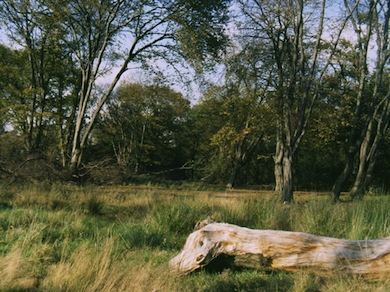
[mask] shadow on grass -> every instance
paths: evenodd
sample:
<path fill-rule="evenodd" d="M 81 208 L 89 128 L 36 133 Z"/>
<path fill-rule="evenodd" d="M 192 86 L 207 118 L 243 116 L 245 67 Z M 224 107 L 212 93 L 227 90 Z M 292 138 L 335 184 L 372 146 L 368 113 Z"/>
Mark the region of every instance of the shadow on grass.
<path fill-rule="evenodd" d="M 293 285 L 293 281 L 289 279 L 278 279 L 278 280 L 258 278 L 252 278 L 254 279 L 249 279 L 245 281 L 241 281 L 233 279 L 234 280 L 219 279 L 213 283 L 203 291 L 207 292 L 222 291 L 267 291 L 265 292 L 274 291 L 290 291 Z"/>
<path fill-rule="evenodd" d="M 291 291 L 291 289 L 294 285 L 294 279 L 290 273 L 276 271 L 262 271 L 239 267 L 234 264 L 235 260 L 234 256 L 220 255 L 203 268 L 197 272 L 195 274 L 204 279 L 209 278 L 213 280 L 200 283 L 201 287 L 197 287 L 196 291 L 205 291 L 209 292 L 220 291 Z"/>
<path fill-rule="evenodd" d="M 198 273 L 191 274 L 184 282 L 186 287 L 191 287 L 191 291 L 205 291 L 203 292 L 226 291 L 292 291 L 295 284 L 294 282 L 294 278 L 291 274 L 282 272 L 268 272 L 258 271 L 251 269 L 242 269 L 236 270 L 226 269 L 221 272 L 217 272 L 216 270 L 208 271 L 204 269 Z"/>

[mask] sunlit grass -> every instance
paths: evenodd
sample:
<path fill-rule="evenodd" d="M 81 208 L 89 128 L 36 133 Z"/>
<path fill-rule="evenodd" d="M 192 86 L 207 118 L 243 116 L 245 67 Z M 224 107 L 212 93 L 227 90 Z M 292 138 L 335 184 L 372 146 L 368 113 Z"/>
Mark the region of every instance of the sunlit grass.
<path fill-rule="evenodd" d="M 210 216 L 217 220 L 257 229 L 275 229 L 299 231 L 320 235 L 351 239 L 378 238 L 388 236 L 390 229 L 389 196 L 368 197 L 364 200 L 347 204 L 332 205 L 327 195 L 311 194 L 301 194 L 298 198 L 305 203 L 292 205 L 281 205 L 273 194 L 238 190 L 214 192 L 191 187 L 178 190 L 173 187 L 160 188 L 148 185 L 141 186 L 81 187 L 73 185 L 48 185 L 0 188 L 0 291 L 7 291 L 160 291 L 385 291 L 390 290 L 390 281 L 371 283 L 356 278 L 340 275 L 324 278 L 308 273 L 263 272 L 251 270 L 225 271 L 219 274 L 202 271 L 183 277 L 178 277 L 168 272 L 168 262 L 181 248 L 196 222 Z"/>

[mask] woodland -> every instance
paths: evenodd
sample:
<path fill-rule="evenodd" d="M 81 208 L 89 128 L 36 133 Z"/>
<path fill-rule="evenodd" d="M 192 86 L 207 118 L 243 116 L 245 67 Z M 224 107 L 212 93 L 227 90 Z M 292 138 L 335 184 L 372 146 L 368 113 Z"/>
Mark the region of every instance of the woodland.
<path fill-rule="evenodd" d="M 292 202 L 296 190 L 330 191 L 334 201 L 339 201 L 341 192 L 348 192 L 350 199 L 359 199 L 369 193 L 382 192 L 390 187 L 390 137 L 388 129 L 390 118 L 389 32 L 390 2 L 382 0 L 273 0 L 212 0 L 208 1 L 154 0 L 11 0 L 0 2 L 0 180 L 5 183 L 74 181 L 79 183 L 116 184 L 151 181 L 192 181 L 232 188 L 249 188 L 274 190 L 283 202 Z"/>

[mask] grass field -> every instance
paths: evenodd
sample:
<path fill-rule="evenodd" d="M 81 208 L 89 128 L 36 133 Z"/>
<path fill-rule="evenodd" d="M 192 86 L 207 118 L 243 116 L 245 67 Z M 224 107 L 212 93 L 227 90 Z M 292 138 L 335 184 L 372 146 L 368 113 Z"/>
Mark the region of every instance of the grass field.
<path fill-rule="evenodd" d="M 251 270 L 232 271 L 227 269 L 219 273 L 202 271 L 180 277 L 169 273 L 168 261 L 179 252 L 196 222 L 210 215 L 217 220 L 251 228 L 288 230 L 349 239 L 381 238 L 390 235 L 390 196 L 383 194 L 368 196 L 362 201 L 345 204 L 332 205 L 327 194 L 309 193 L 297 193 L 297 199 L 306 203 L 289 206 L 281 205 L 271 192 L 235 190 L 227 191 L 208 191 L 192 186 L 158 187 L 149 185 L 137 186 L 111 186 L 107 187 L 42 184 L 38 186 L 0 187 L 0 291 L 304 291 L 390 291 L 390 279 L 380 282 L 367 282 L 361 279 L 340 274 L 325 278 L 308 273 L 290 273 L 277 271 L 270 273 Z"/>

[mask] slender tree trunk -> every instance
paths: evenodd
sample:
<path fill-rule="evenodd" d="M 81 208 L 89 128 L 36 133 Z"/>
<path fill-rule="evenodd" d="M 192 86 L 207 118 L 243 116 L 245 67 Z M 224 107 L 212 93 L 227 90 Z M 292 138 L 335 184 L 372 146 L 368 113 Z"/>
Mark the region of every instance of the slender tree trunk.
<path fill-rule="evenodd" d="M 373 171 L 375 166 L 378 154 L 378 151 L 376 151 L 374 156 L 373 159 L 371 159 L 368 166 L 367 171 L 364 182 L 362 188 L 367 191 L 372 180 L 373 175 Z"/>
<path fill-rule="evenodd" d="M 351 200 L 355 200 L 353 199 L 359 198 L 361 199 L 366 191 L 365 185 L 365 179 L 367 172 L 368 169 L 366 168 L 367 162 L 364 162 L 359 164 L 359 169 L 352 188 L 349 195 L 350 199 Z"/>
<path fill-rule="evenodd" d="M 358 171 L 352 188 L 350 192 L 350 199 L 353 199 L 357 197 L 362 197 L 365 191 L 364 187 L 364 183 L 367 172 L 370 159 L 369 154 L 371 147 L 377 147 L 373 145 L 372 137 L 374 129 L 374 122 L 375 121 L 371 120 L 368 126 L 363 140 L 360 147 L 359 158 L 359 162 Z"/>
<path fill-rule="evenodd" d="M 337 203 L 338 202 L 340 201 L 340 197 L 342 188 L 345 182 L 352 172 L 354 160 L 355 155 L 352 153 L 348 155 L 347 156 L 342 172 L 339 175 L 334 183 L 332 190 L 333 196 L 333 202 Z"/>
<path fill-rule="evenodd" d="M 70 161 L 70 172 L 73 178 L 77 178 L 79 175 L 79 167 L 81 159 L 81 150 L 78 148 L 73 147 L 72 153 Z"/>
<path fill-rule="evenodd" d="M 369 45 L 372 35 L 372 26 L 375 21 L 374 16 L 375 5 L 374 1 L 370 1 L 370 9 L 368 15 L 367 14 L 368 19 L 365 32 L 359 29 L 361 25 L 351 12 L 359 8 L 355 5 L 352 9 L 349 5 L 347 1 L 345 1 L 345 6 L 351 16 L 351 22 L 357 34 L 359 54 L 358 70 L 359 74 L 357 93 L 354 115 L 354 119 L 352 122 L 352 127 L 349 133 L 348 138 L 347 157 L 344 168 L 336 180 L 333 186 L 333 201 L 335 202 L 339 201 L 340 193 L 342 187 L 352 172 L 354 160 L 360 148 L 362 152 L 366 151 L 363 144 L 364 138 L 369 130 L 368 128 L 362 129 L 359 125 L 365 117 L 362 114 L 366 102 L 366 97 L 364 93 L 366 87 L 368 70 L 368 51 Z M 357 134 L 362 130 L 362 135 Z M 362 127 L 367 127 L 368 123 L 367 124 Z M 365 166 L 361 165 L 363 170 Z M 362 159 L 361 163 L 365 163 Z M 372 135 L 369 132 L 368 135 Z"/>
<path fill-rule="evenodd" d="M 241 168 L 242 160 L 242 148 L 243 140 L 238 143 L 238 144 L 235 148 L 233 158 L 233 165 L 231 173 L 227 186 L 232 187 L 234 187 L 239 169 Z"/>
<path fill-rule="evenodd" d="M 379 16 L 375 2 L 373 0 L 370 4 L 370 20 L 373 24 L 373 29 L 376 33 L 377 51 L 377 58 L 375 70 L 375 81 L 372 95 L 371 108 L 369 112 L 369 120 L 366 126 L 364 137 L 360 146 L 358 171 L 352 188 L 350 194 L 350 199 L 362 198 L 366 192 L 371 180 L 372 174 L 375 164 L 379 145 L 388 127 L 390 112 L 389 98 L 390 98 L 389 88 L 384 96 L 380 97 L 384 91 L 379 89 L 383 86 L 383 75 L 385 66 L 390 56 L 388 52 L 389 38 L 390 2 L 387 0 L 387 7 L 383 7 L 383 11 L 384 21 L 382 26 L 378 22 Z M 368 47 L 368 41 L 365 46 Z M 369 31 L 371 33 L 371 25 Z"/>
<path fill-rule="evenodd" d="M 293 200 L 293 160 L 292 155 L 290 150 L 289 150 L 284 153 L 283 160 L 283 184 L 282 197 L 282 201 L 285 203 L 291 203 Z"/>
<path fill-rule="evenodd" d="M 38 92 L 39 100 L 39 112 L 37 117 L 36 126 L 37 127 L 36 136 L 34 142 L 35 149 L 39 151 L 41 150 L 41 146 L 44 135 L 44 113 L 46 109 L 46 101 L 48 89 L 48 85 L 45 78 L 45 56 L 46 46 L 45 41 L 46 43 L 46 38 L 44 38 L 39 52 L 39 64 L 37 64 L 38 76 L 37 75 L 38 86 L 39 94 Z"/>
<path fill-rule="evenodd" d="M 334 183 L 332 190 L 333 196 L 333 201 L 336 202 L 340 201 L 340 196 L 341 190 L 343 186 L 352 173 L 354 161 L 363 138 L 361 134 L 358 134 L 360 126 L 358 126 L 361 121 L 362 117 L 363 97 L 364 99 L 363 93 L 365 86 L 366 79 L 365 72 L 365 68 L 360 68 L 360 74 L 358 92 L 357 100 L 355 105 L 354 120 L 352 123 L 354 125 L 351 129 L 348 135 L 348 142 L 346 153 L 346 159 L 343 170 L 339 175 Z"/>
<path fill-rule="evenodd" d="M 83 149 L 81 147 L 80 142 L 81 128 L 83 117 L 83 115 L 79 114 L 78 113 L 76 120 L 75 130 L 73 134 L 73 138 L 71 154 L 70 165 L 70 170 L 72 175 L 78 175 L 78 172 L 81 161 L 82 153 Z"/>
<path fill-rule="evenodd" d="M 281 193 L 283 189 L 283 164 L 282 166 L 283 160 L 283 149 L 282 136 L 280 126 L 278 124 L 277 129 L 276 146 L 275 150 L 274 161 L 274 166 L 275 186 L 275 190 L 277 193 Z"/>
<path fill-rule="evenodd" d="M 369 185 L 371 181 L 372 174 L 376 161 L 378 148 L 388 127 L 389 121 L 390 110 L 389 106 L 389 102 L 386 97 L 386 101 L 380 117 L 374 114 L 374 118 L 370 121 L 363 141 L 360 149 L 359 162 L 359 166 L 357 175 L 354 183 L 350 193 L 350 198 L 353 199 L 358 198 L 362 198 L 366 192 Z"/>
<path fill-rule="evenodd" d="M 136 156 L 136 161 L 134 173 L 137 174 L 138 174 L 142 156 L 144 140 L 145 136 L 147 120 L 145 120 L 144 124 L 143 122 L 141 138 L 139 146 L 139 148 L 138 152 Z"/>

